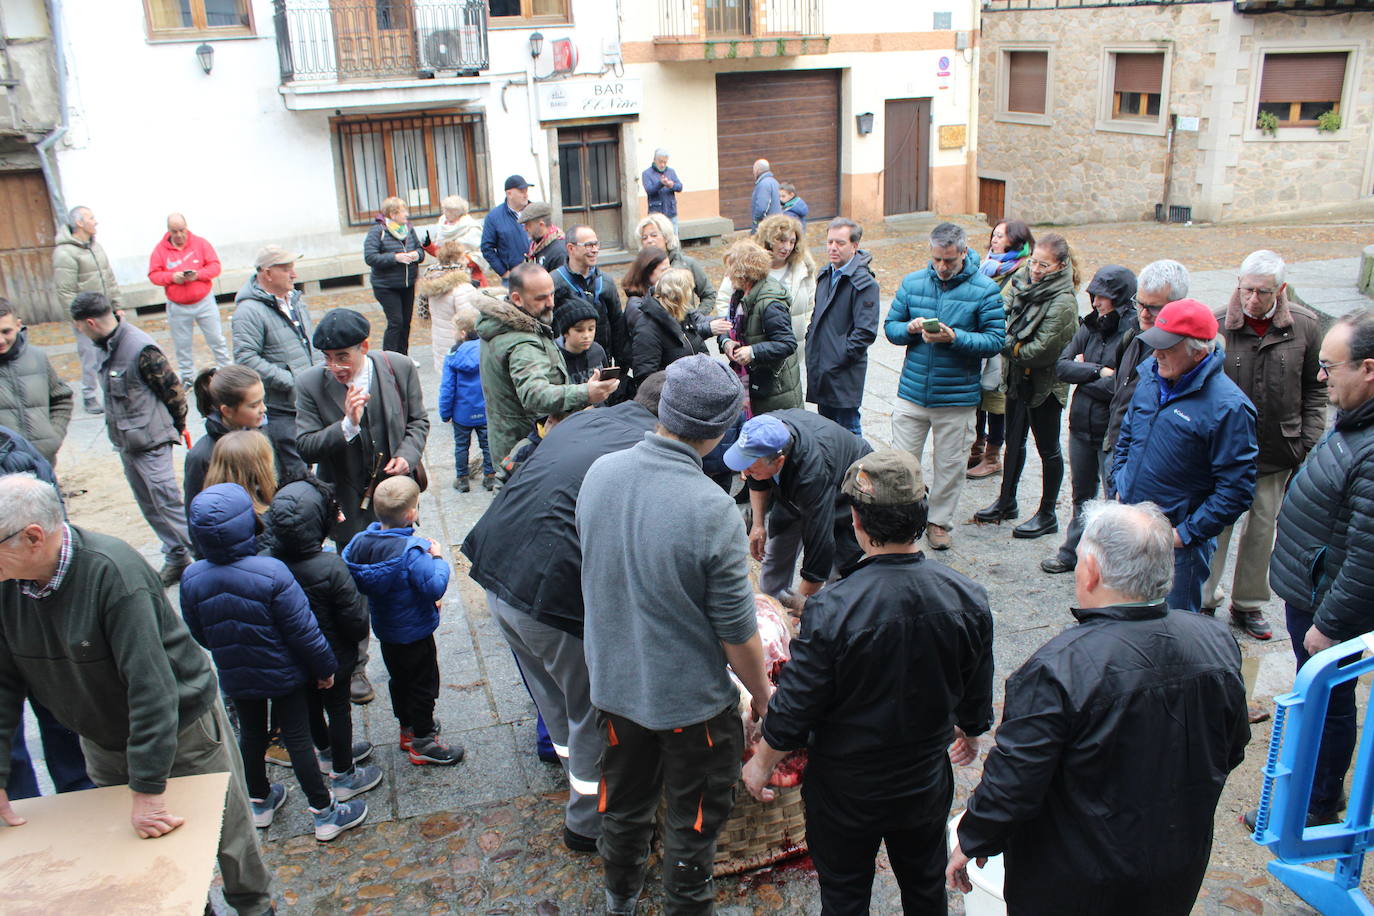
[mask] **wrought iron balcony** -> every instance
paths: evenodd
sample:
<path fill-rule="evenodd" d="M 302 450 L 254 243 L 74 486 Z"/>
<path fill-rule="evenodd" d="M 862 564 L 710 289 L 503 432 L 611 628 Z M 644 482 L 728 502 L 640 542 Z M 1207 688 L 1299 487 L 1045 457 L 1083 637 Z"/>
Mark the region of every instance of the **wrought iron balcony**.
<path fill-rule="evenodd" d="M 424 77 L 445 74 L 474 75 L 489 66 L 486 0 L 274 0 L 274 18 L 282 83 L 308 81 L 370 81 Z"/>
<path fill-rule="evenodd" d="M 704 60 L 746 57 L 778 57 L 826 51 L 828 46 L 822 23 L 821 0 L 659 0 L 659 23 L 655 43 L 657 60 Z"/>

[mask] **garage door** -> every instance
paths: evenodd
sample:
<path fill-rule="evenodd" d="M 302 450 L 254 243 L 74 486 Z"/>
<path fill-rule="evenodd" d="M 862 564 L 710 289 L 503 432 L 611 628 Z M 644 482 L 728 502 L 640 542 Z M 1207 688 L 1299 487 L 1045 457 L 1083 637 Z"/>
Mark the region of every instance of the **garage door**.
<path fill-rule="evenodd" d="M 750 198 L 753 188 L 752 165 L 757 158 L 769 159 L 776 179 L 793 183 L 810 208 L 810 219 L 827 219 L 839 213 L 839 102 L 840 70 L 822 70 L 717 74 L 718 167 L 721 216 L 731 219 L 739 230 L 751 227 Z"/>

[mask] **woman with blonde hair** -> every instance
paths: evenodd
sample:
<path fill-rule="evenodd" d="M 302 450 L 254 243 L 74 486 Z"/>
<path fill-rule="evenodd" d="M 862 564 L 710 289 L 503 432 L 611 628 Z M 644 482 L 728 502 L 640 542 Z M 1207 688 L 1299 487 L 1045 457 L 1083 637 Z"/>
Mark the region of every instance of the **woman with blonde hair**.
<path fill-rule="evenodd" d="M 641 317 L 633 330 L 632 349 L 632 368 L 635 379 L 642 379 L 655 372 L 665 369 L 673 362 L 683 357 L 706 352 L 705 344 L 697 332 L 693 312 L 697 299 L 694 289 L 694 278 L 689 270 L 675 268 L 667 271 L 656 283 L 652 294 L 640 299 Z"/>
<path fill-rule="evenodd" d="M 750 416 L 785 408 L 803 406 L 797 341 L 793 329 L 788 291 L 770 276 L 772 258 L 769 252 L 750 239 L 736 241 L 727 251 L 725 258 L 727 278 L 733 288 L 728 317 L 712 321 L 712 330 L 717 334 L 721 352 L 728 357 L 746 386 Z"/>
<path fill-rule="evenodd" d="M 789 294 L 793 333 L 796 339 L 799 354 L 804 352 L 804 342 L 813 311 L 818 270 L 805 244 L 804 232 L 795 218 L 781 213 L 766 218 L 759 224 L 754 240 L 769 253 L 771 259 L 769 276 L 783 286 Z M 727 276 L 720 289 L 720 295 L 728 300 L 732 291 L 731 282 Z"/>
<path fill-rule="evenodd" d="M 436 258 L 438 263 L 427 268 L 417 285 L 417 293 L 426 300 L 431 318 L 432 352 L 437 373 L 442 377 L 445 360 L 456 341 L 453 316 L 461 305 L 477 305 L 483 294 L 473 285 L 471 276 L 466 268 L 468 252 L 464 245 L 456 241 L 448 241 L 438 248 Z"/>
<path fill-rule="evenodd" d="M 667 251 L 670 268 L 688 269 L 693 278 L 693 288 L 703 313 L 714 314 L 717 304 L 718 294 L 700 263 L 695 259 L 683 253 L 679 237 L 669 218 L 660 213 L 651 213 L 638 223 L 636 231 L 641 247 L 654 246 Z"/>
<path fill-rule="evenodd" d="M 401 197 L 388 197 L 382 203 L 380 211 L 366 237 L 363 246 L 364 259 L 371 269 L 370 279 L 373 292 L 387 319 L 383 340 L 383 350 L 407 354 L 419 266 L 426 255 L 409 220 L 409 208 Z"/>
<path fill-rule="evenodd" d="M 235 430 L 227 433 L 217 441 L 212 452 L 209 467 L 205 477 L 205 488 L 224 483 L 235 483 L 242 487 L 252 500 L 255 513 L 262 517 L 269 507 L 277 489 L 273 449 L 267 437 L 259 432 L 251 430 Z"/>

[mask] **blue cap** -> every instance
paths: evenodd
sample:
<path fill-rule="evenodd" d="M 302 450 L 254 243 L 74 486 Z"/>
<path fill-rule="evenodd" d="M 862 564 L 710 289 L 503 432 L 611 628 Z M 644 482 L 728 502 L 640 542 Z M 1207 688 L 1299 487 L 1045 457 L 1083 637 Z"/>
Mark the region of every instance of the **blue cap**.
<path fill-rule="evenodd" d="M 759 459 L 777 455 L 790 443 L 791 435 L 787 427 L 778 419 L 767 414 L 750 418 L 743 426 L 738 439 L 725 453 L 723 460 L 726 466 L 734 471 L 743 471 Z"/>

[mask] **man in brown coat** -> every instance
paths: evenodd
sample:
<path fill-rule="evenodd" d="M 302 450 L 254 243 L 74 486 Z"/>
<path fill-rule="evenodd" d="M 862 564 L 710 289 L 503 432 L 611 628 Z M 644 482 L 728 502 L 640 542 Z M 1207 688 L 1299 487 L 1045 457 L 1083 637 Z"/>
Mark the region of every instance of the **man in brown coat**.
<path fill-rule="evenodd" d="M 1233 530 L 1238 540 L 1230 609 L 1233 623 L 1258 640 L 1269 640 L 1273 634 L 1260 609 L 1270 598 L 1268 570 L 1278 512 L 1289 479 L 1321 437 L 1326 424 L 1327 388 L 1318 378 L 1318 354 L 1322 338 L 1319 320 L 1310 309 L 1288 300 L 1284 261 L 1273 251 L 1259 250 L 1246 257 L 1239 271 L 1237 288 L 1226 308 L 1217 310 L 1225 352 L 1225 372 L 1252 401 L 1257 411 L 1256 429 L 1259 451 L 1254 502 L 1248 512 L 1219 535 L 1210 577 L 1202 589 L 1204 611 L 1213 614 L 1224 598 L 1221 582 Z"/>

